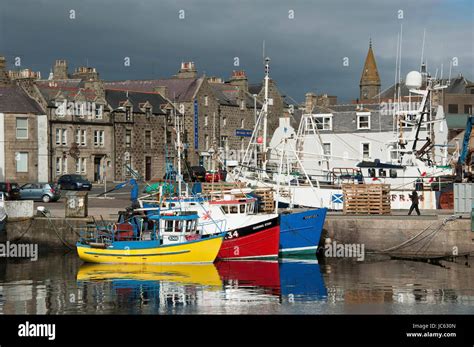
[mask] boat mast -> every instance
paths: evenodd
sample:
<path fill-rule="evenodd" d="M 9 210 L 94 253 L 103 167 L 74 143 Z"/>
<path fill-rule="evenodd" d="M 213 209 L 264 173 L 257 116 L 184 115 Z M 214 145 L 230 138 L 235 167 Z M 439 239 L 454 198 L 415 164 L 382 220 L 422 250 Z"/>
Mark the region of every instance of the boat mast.
<path fill-rule="evenodd" d="M 269 66 L 270 58 L 266 56 L 265 61 L 265 66 L 264 89 L 264 93 L 263 116 L 263 131 L 262 154 L 262 168 L 264 173 L 266 171 L 267 157 L 266 158 L 267 152 L 267 127 L 268 105 L 268 95 L 269 73 Z"/>
<path fill-rule="evenodd" d="M 181 180 L 182 182 L 181 173 L 181 142 L 180 131 L 181 133 L 179 117 L 174 107 L 175 122 L 175 126 L 177 135 L 176 136 L 176 143 L 178 159 L 177 164 L 178 171 L 177 174 L 178 192 L 178 196 L 181 196 Z"/>

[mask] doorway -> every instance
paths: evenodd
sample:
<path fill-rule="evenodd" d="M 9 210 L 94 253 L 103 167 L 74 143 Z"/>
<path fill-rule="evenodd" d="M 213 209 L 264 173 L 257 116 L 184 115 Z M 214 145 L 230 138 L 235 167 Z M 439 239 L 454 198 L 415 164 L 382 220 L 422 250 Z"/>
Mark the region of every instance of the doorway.
<path fill-rule="evenodd" d="M 99 182 L 101 177 L 100 167 L 101 161 L 101 157 L 95 156 L 94 159 L 94 180 L 95 182 Z"/>
<path fill-rule="evenodd" d="M 145 158 L 145 179 L 146 181 L 150 181 L 151 179 L 152 161 L 152 158 L 148 156 L 146 157 Z"/>

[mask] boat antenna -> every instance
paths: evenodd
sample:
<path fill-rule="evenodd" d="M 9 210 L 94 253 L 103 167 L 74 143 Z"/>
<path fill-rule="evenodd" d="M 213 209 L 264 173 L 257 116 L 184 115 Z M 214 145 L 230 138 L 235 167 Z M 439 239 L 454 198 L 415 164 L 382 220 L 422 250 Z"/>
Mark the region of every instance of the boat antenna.
<path fill-rule="evenodd" d="M 262 164 L 262 168 L 265 172 L 266 168 L 267 158 L 266 159 L 267 151 L 267 129 L 268 107 L 268 95 L 269 73 L 269 68 L 270 58 L 266 56 L 265 61 L 265 66 L 264 89 L 264 93 L 263 116 L 263 132 L 262 151 L 263 157 Z"/>
<path fill-rule="evenodd" d="M 422 72 L 421 70 L 422 68 L 424 55 L 425 41 L 426 33 L 426 29 L 425 27 L 423 34 L 422 48 L 421 53 L 420 70 L 420 72 Z"/>

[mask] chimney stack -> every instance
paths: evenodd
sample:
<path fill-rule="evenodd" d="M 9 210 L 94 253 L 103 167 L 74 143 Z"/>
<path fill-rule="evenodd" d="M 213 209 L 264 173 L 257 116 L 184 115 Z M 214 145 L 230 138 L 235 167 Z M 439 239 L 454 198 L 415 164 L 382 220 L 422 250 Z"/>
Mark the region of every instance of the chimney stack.
<path fill-rule="evenodd" d="M 310 93 L 306 93 L 305 98 L 305 111 L 307 114 L 311 114 L 313 109 L 316 105 L 317 101 L 317 95 L 313 93 L 309 92 Z"/>
<path fill-rule="evenodd" d="M 56 60 L 55 64 L 53 68 L 53 73 L 54 77 L 52 77 L 56 80 L 68 79 L 68 70 L 67 61 L 65 60 Z"/>
<path fill-rule="evenodd" d="M 175 76 L 178 78 L 196 78 L 197 76 L 197 70 L 196 70 L 194 62 L 182 62 L 181 65 L 181 67 L 177 75 Z"/>
<path fill-rule="evenodd" d="M 231 85 L 236 86 L 242 91 L 248 92 L 248 80 L 246 74 L 244 70 L 234 70 L 232 74 L 231 78 L 229 82 Z"/>

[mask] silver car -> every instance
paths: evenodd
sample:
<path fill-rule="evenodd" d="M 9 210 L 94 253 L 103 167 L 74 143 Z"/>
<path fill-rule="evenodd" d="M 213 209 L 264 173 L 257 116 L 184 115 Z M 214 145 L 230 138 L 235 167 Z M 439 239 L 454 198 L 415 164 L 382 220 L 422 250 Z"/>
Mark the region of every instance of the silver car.
<path fill-rule="evenodd" d="M 29 200 L 42 201 L 46 203 L 51 202 L 57 201 L 60 197 L 60 191 L 57 185 L 48 183 L 29 183 L 20 187 L 20 200 Z"/>

